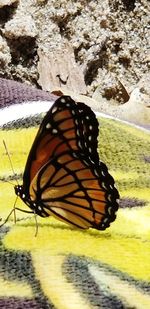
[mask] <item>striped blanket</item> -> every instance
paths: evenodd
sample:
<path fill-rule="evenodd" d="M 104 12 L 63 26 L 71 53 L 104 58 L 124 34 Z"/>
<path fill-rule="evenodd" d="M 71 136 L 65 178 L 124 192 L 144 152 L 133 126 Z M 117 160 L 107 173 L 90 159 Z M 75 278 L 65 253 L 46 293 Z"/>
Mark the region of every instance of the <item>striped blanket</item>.
<path fill-rule="evenodd" d="M 150 309 L 150 303 L 150 163 L 150 136 L 149 131 L 132 126 L 113 119 L 97 117 L 100 123 L 99 150 L 100 158 L 108 167 L 115 180 L 121 196 L 120 206 L 115 222 L 105 231 L 90 230 L 84 231 L 74 229 L 52 218 L 38 218 L 38 234 L 35 238 L 35 223 L 34 216 L 18 211 L 16 225 L 12 215 L 6 224 L 0 228 L 0 247 L 0 308 L 8 308 L 21 309 L 26 308 L 51 309 L 94 309 L 98 308 L 129 309 Z M 0 79 L 0 216 L 3 222 L 13 207 L 15 199 L 14 186 L 17 180 L 20 184 L 27 156 L 44 113 L 49 109 L 57 97 L 41 90 L 10 80 Z M 7 145 L 15 173 L 14 175 L 2 141 Z M 28 210 L 26 205 L 18 199 L 17 207 Z"/>

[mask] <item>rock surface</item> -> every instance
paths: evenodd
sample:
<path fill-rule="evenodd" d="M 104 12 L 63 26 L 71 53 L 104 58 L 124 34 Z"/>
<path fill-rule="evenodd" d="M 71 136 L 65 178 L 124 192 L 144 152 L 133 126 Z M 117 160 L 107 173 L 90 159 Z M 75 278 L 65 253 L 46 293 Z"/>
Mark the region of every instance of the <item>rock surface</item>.
<path fill-rule="evenodd" d="M 30 15 L 18 14 L 12 19 L 6 23 L 4 30 L 5 37 L 9 39 L 18 39 L 23 37 L 26 38 L 31 37 L 29 38 L 34 38 L 36 37 L 38 33 L 33 19 Z"/>
<path fill-rule="evenodd" d="M 61 86 L 65 83 L 66 90 L 93 96 L 98 88 L 99 96 L 96 100 L 103 98 L 107 103 L 123 105 L 127 103 L 133 90 L 137 88 L 142 89 L 147 92 L 146 80 L 149 75 L 150 63 L 150 56 L 149 52 L 150 40 L 150 29 L 149 25 L 150 7 L 150 2 L 146 0 L 120 0 L 112 1 L 106 0 L 102 1 L 94 0 L 87 1 L 79 0 L 75 2 L 64 0 L 57 1 L 53 0 L 24 0 L 20 1 L 8 0 L 2 0 L 0 3 L 0 28 L 1 32 L 0 45 L 0 76 L 40 86 L 45 90 L 47 86 L 50 91 L 54 90 L 55 86 Z M 44 80 L 46 84 L 48 79 L 42 79 L 41 83 L 41 72 L 39 50 L 43 51 L 46 60 L 47 58 L 49 63 L 42 62 L 42 66 L 45 70 L 49 67 L 51 72 L 57 72 L 56 76 L 52 79 L 50 84 L 44 85 Z M 65 56 L 66 45 L 70 46 L 73 50 Z M 146 100 L 150 101 L 150 93 L 146 93 Z M 141 80 L 142 86 L 138 86 Z"/>
<path fill-rule="evenodd" d="M 16 2 L 19 2 L 16 0 L 0 0 L 0 8 L 4 7 L 5 6 L 9 6 Z"/>

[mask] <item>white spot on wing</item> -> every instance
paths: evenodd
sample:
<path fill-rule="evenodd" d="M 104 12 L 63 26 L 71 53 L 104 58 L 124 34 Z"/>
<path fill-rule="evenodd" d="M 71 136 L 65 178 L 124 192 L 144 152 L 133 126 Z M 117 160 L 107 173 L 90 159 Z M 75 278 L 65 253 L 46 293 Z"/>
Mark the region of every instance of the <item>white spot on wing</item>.
<path fill-rule="evenodd" d="M 105 176 L 105 175 L 104 171 L 101 171 L 101 175 L 104 176 Z"/>
<path fill-rule="evenodd" d="M 94 169 L 94 171 L 95 175 L 99 177 L 99 175 L 97 171 L 97 170 Z"/>
<path fill-rule="evenodd" d="M 55 113 L 57 109 L 57 107 L 53 107 L 52 109 L 52 113 Z"/>
<path fill-rule="evenodd" d="M 111 201 L 112 201 L 110 193 L 108 196 L 108 200 Z"/>
<path fill-rule="evenodd" d="M 107 189 L 104 182 L 102 182 L 102 188 L 106 190 Z"/>
<path fill-rule="evenodd" d="M 58 130 L 57 129 L 53 129 L 52 132 L 54 134 L 58 133 Z"/>
<path fill-rule="evenodd" d="M 47 123 L 46 126 L 47 129 L 50 129 L 51 127 L 50 123 Z"/>
<path fill-rule="evenodd" d="M 73 152 L 72 154 L 74 158 L 78 158 L 77 154 Z"/>
<path fill-rule="evenodd" d="M 81 143 L 79 140 L 78 145 L 81 149 L 82 148 Z"/>
<path fill-rule="evenodd" d="M 64 103 L 66 102 L 65 98 L 61 98 L 60 100 L 63 104 Z"/>
<path fill-rule="evenodd" d="M 107 210 L 110 216 L 112 213 L 112 207 L 108 207 L 108 208 Z"/>
<path fill-rule="evenodd" d="M 41 206 L 38 206 L 38 210 L 41 211 L 42 211 L 42 210 Z"/>

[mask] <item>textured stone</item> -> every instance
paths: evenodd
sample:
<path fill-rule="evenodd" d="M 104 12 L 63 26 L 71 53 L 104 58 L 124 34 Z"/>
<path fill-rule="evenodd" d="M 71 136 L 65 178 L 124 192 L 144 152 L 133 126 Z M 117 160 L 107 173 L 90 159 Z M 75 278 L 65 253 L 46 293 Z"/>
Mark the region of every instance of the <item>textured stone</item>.
<path fill-rule="evenodd" d="M 43 90 L 51 91 L 50 92 L 59 90 L 61 87 L 62 91 L 64 88 L 66 92 L 67 88 L 68 89 L 73 91 L 77 93 L 86 93 L 86 85 L 85 85 L 83 72 L 81 68 L 75 61 L 74 55 L 72 47 L 67 44 L 67 46 L 62 46 L 62 49 L 55 49 L 52 51 L 45 53 L 39 49 L 38 51 L 39 59 L 38 66 L 39 78 L 38 82 Z"/>
<path fill-rule="evenodd" d="M 5 6 L 9 6 L 16 2 L 20 1 L 18 0 L 0 0 L 0 8 L 4 7 Z"/>
<path fill-rule="evenodd" d="M 34 38 L 36 37 L 38 32 L 37 31 L 34 20 L 31 16 L 32 15 L 25 15 L 23 13 L 21 17 L 21 15 L 17 15 L 12 19 L 5 24 L 5 28 L 4 31 L 6 37 L 10 39 L 15 39 L 23 37 L 29 37 Z"/>
<path fill-rule="evenodd" d="M 112 75 L 121 82 L 129 95 L 138 85 L 139 80 L 149 73 L 150 63 L 150 57 L 148 51 L 150 43 L 149 12 L 149 1 L 145 0 L 140 1 L 128 1 L 123 0 L 111 1 L 105 0 L 101 1 L 95 0 L 86 1 L 80 0 L 75 1 L 67 0 L 62 0 L 58 1 L 54 0 L 20 0 L 10 7 L 6 6 L 0 10 L 0 28 L 1 32 L 8 42 L 12 57 L 12 61 L 5 71 L 5 75 L 15 79 L 37 85 L 38 77 L 38 57 L 37 53 L 38 49 L 44 50 L 47 57 L 52 50 L 56 54 L 58 50 L 63 50 L 62 46 L 68 43 L 72 46 L 75 60 L 83 75 L 86 86 L 87 94 L 92 96 L 98 86 L 101 90 L 101 94 L 105 98 L 117 89 L 114 82 L 111 87 Z M 4 70 L 0 67 L 0 74 L 4 76 Z M 119 93 L 119 98 L 118 102 L 122 103 Z M 117 91 L 114 99 L 118 97 Z M 126 102 L 126 98 L 123 98 L 123 102 Z M 71 70 L 69 75 L 73 75 Z M 78 82 L 78 78 L 74 83 Z"/>
<path fill-rule="evenodd" d="M 11 60 L 11 56 L 9 46 L 8 46 L 6 41 L 1 35 L 0 37 L 0 66 L 4 67 L 9 64 Z"/>

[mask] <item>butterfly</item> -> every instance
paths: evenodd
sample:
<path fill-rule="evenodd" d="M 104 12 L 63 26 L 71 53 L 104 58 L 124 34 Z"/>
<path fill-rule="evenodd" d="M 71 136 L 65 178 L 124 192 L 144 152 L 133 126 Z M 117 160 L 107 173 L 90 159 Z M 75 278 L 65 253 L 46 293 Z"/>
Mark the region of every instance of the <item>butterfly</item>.
<path fill-rule="evenodd" d="M 76 103 L 70 96 L 61 96 L 55 102 L 43 119 L 28 156 L 23 176 L 23 185 L 15 185 L 15 192 L 30 209 L 36 214 L 42 217 L 52 216 L 72 226 L 83 229 L 94 228 L 99 230 L 103 230 L 109 227 L 110 223 L 115 220 L 118 207 L 119 194 L 114 184 L 114 179 L 109 173 L 105 164 L 99 160 L 99 156 L 97 151 L 98 143 L 97 139 L 99 133 L 98 122 L 94 113 L 88 106 L 80 102 Z"/>

